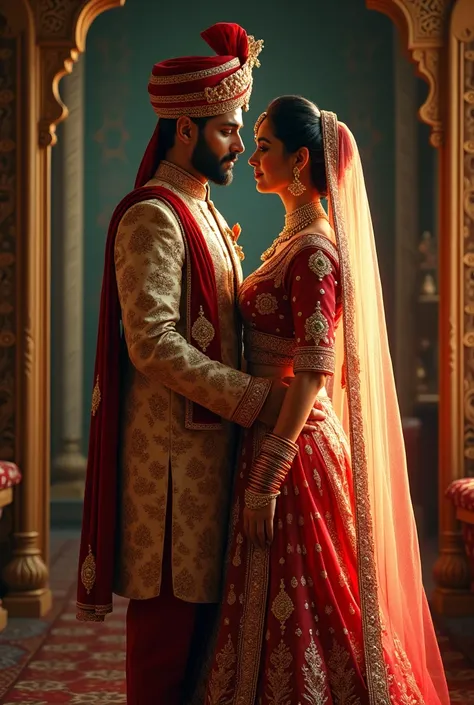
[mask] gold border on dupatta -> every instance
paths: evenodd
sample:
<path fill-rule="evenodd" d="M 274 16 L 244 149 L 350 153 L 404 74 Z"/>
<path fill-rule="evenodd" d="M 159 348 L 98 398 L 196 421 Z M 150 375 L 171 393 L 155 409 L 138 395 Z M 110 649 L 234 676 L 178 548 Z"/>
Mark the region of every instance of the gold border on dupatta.
<path fill-rule="evenodd" d="M 321 111 L 321 118 L 328 188 L 339 255 L 342 289 L 347 392 L 350 420 L 350 437 L 355 503 L 359 587 L 360 593 L 364 649 L 370 705 L 390 705 L 391 701 L 383 651 L 382 632 L 378 600 L 378 592 L 371 507 L 369 499 L 368 469 L 362 410 L 360 383 L 360 365 L 355 330 L 355 294 L 344 221 L 338 195 L 338 122 L 335 113 Z"/>

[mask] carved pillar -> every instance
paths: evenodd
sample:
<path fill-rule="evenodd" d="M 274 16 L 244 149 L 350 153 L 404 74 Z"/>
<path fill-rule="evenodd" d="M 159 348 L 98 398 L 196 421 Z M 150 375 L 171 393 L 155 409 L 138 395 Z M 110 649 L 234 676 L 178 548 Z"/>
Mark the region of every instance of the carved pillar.
<path fill-rule="evenodd" d="M 83 244 L 84 114 L 84 62 L 79 60 L 72 73 L 61 81 L 61 93 L 70 113 L 62 128 L 62 139 L 57 147 L 61 163 L 58 187 L 57 207 L 61 210 L 60 229 L 57 239 L 58 271 L 53 274 L 58 282 L 58 294 L 56 298 L 57 330 L 51 334 L 59 354 L 58 375 L 53 378 L 53 386 L 58 408 L 58 422 L 60 429 L 59 454 L 54 458 L 52 498 L 82 498 L 84 490 L 86 459 L 82 453 L 82 432 L 83 288 Z"/>
<path fill-rule="evenodd" d="M 474 277 L 474 265 L 471 260 L 474 241 L 470 212 L 469 195 L 472 188 L 472 113 L 469 107 L 473 91 L 470 42 L 474 40 L 474 19 L 471 0 L 366 0 L 367 7 L 386 13 L 397 25 L 419 73 L 429 84 L 429 96 L 419 112 L 420 118 L 432 127 L 431 144 L 440 149 L 438 193 L 439 211 L 439 287 L 440 293 L 439 316 L 439 366 L 440 370 L 439 437 L 439 468 L 438 472 L 440 521 L 439 540 L 440 555 L 434 570 L 436 589 L 433 596 L 433 607 L 440 612 L 453 615 L 474 612 L 474 596 L 467 591 L 467 565 L 458 525 L 451 507 L 443 495 L 451 481 L 466 475 L 474 461 L 474 393 L 473 359 L 470 351 L 473 346 L 474 330 L 473 316 L 474 300 L 470 301 L 471 269 Z"/>
<path fill-rule="evenodd" d="M 2 49 L 0 54 L 2 85 L 1 97 L 0 188 L 1 255 L 0 318 L 1 430 L 0 457 L 14 460 L 22 469 L 23 481 L 15 493 L 14 522 L 10 559 L 3 570 L 3 579 L 8 591 L 3 602 L 10 616 L 40 616 L 49 609 L 51 602 L 45 552 L 47 538 L 42 535 L 38 503 L 41 499 L 41 476 L 49 470 L 42 447 L 37 445 L 38 430 L 42 425 L 49 430 L 49 424 L 43 413 L 43 389 L 38 389 L 38 364 L 48 349 L 42 350 L 44 332 L 34 326 L 36 307 L 42 303 L 41 293 L 37 289 L 42 245 L 36 225 L 36 165 L 34 157 L 33 125 L 35 100 L 33 87 L 39 81 L 34 53 L 34 30 L 29 9 L 24 0 L 12 4 L 5 0 L 0 0 L 0 10 L 4 15 L 0 29 Z"/>
<path fill-rule="evenodd" d="M 51 593 L 48 587 L 49 533 L 50 457 L 50 159 L 56 123 L 68 115 L 58 95 L 58 80 L 69 72 L 80 51 L 84 51 L 86 34 L 91 22 L 104 10 L 123 5 L 125 0 L 14 0 L 0 0 L 0 43 L 13 36 L 14 41 L 0 57 L 2 63 L 0 169 L 9 171 L 0 178 L 0 451 L 3 458 L 13 458 L 23 471 L 23 481 L 15 495 L 12 557 L 2 575 L 8 591 L 3 603 L 11 616 L 40 616 L 50 608 Z M 12 93 L 5 89 L 6 79 L 21 82 Z M 21 142 L 21 158 L 15 157 L 18 142 Z"/>
<path fill-rule="evenodd" d="M 439 612 L 451 615 L 474 614 L 474 594 L 468 590 L 470 580 L 468 567 L 459 526 L 452 506 L 444 499 L 444 491 L 451 481 L 474 474 L 474 201 L 474 19 L 471 0 L 458 0 L 452 12 L 447 51 L 448 67 L 446 94 L 446 104 L 448 108 L 446 142 L 441 154 L 440 174 L 441 238 L 440 260 L 444 263 L 441 269 L 440 352 L 440 453 L 440 554 L 434 570 L 436 588 L 433 597 L 434 608 Z"/>

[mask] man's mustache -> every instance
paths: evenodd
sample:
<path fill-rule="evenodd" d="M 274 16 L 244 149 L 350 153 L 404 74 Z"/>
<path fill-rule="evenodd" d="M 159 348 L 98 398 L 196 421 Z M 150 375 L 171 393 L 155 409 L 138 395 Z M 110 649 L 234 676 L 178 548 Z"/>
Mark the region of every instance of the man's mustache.
<path fill-rule="evenodd" d="M 238 158 L 238 155 L 235 153 L 234 153 L 226 155 L 221 161 L 221 164 L 223 164 L 230 161 L 236 162 Z"/>

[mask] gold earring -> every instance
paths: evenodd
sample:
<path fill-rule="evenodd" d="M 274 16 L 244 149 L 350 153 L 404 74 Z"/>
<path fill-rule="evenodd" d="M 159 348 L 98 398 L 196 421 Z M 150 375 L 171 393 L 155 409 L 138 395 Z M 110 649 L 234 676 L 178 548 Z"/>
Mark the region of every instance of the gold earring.
<path fill-rule="evenodd" d="M 299 168 L 295 166 L 293 172 L 294 178 L 293 182 L 289 184 L 288 189 L 293 196 L 299 196 L 307 189 L 304 185 L 300 180 L 299 175 L 300 177 L 300 172 Z"/>

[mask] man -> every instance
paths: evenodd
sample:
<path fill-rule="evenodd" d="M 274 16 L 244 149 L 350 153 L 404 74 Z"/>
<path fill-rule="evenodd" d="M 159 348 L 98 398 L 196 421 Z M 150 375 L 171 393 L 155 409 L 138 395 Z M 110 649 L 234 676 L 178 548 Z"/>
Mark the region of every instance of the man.
<path fill-rule="evenodd" d="M 241 335 L 235 297 L 241 280 L 240 251 L 233 234 L 210 200 L 208 180 L 225 185 L 232 181 L 232 166 L 244 148 L 240 135 L 243 109 L 247 109 L 252 86 L 252 71 L 262 46 L 235 24 L 219 23 L 201 34 L 218 56 L 174 59 L 154 66 L 148 90 L 159 121 L 139 170 L 135 190 L 118 205 L 109 229 L 102 293 L 78 587 L 78 619 L 100 621 L 112 608 L 112 590 L 130 599 L 127 617 L 127 705 L 173 705 L 181 700 L 193 636 L 207 606 L 219 602 L 235 444 L 235 424 L 249 428 L 256 419 L 274 425 L 286 390 L 282 383 L 252 377 L 240 371 Z M 120 320 L 125 339 L 120 339 Z"/>

